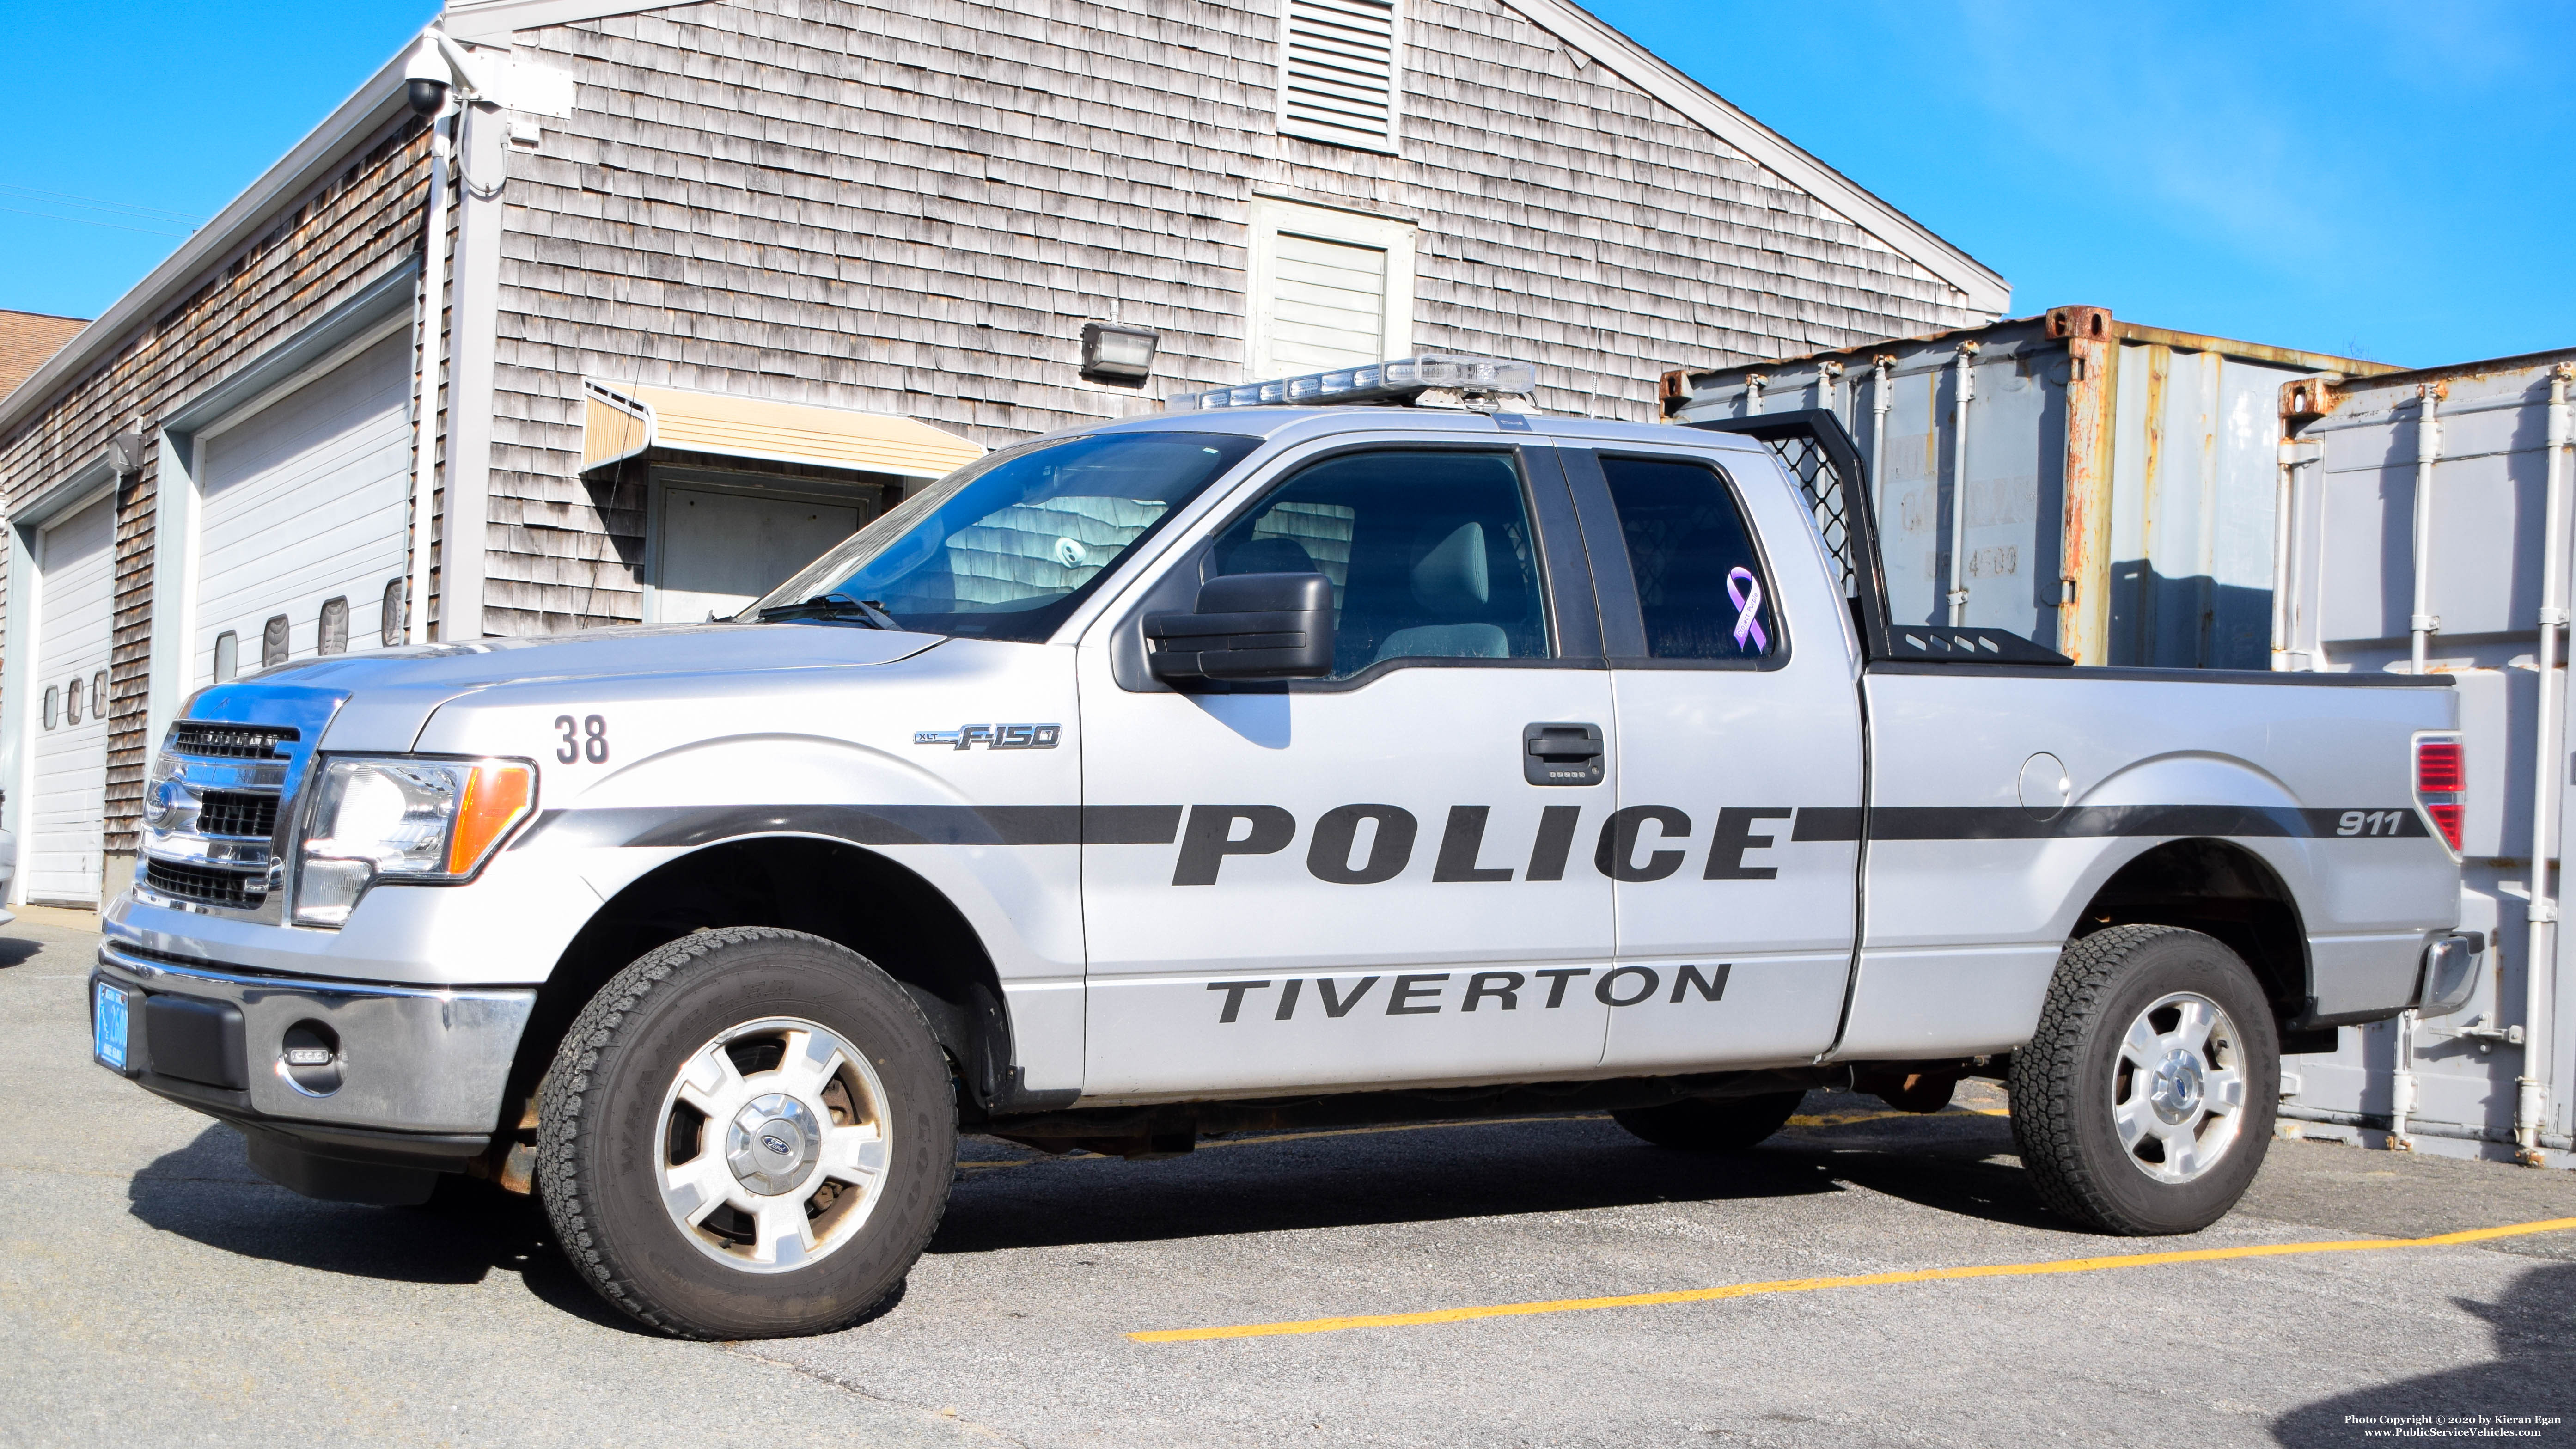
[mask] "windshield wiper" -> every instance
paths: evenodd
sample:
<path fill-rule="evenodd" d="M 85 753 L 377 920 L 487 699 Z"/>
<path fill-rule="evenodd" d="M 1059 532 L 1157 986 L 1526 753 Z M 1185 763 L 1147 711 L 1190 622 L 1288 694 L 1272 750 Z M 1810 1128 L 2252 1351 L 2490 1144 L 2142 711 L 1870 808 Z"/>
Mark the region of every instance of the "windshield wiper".
<path fill-rule="evenodd" d="M 862 601 L 838 592 L 815 596 L 800 603 L 762 609 L 757 616 L 761 622 L 802 619 L 851 620 L 879 629 L 900 631 L 904 628 L 873 601 Z"/>

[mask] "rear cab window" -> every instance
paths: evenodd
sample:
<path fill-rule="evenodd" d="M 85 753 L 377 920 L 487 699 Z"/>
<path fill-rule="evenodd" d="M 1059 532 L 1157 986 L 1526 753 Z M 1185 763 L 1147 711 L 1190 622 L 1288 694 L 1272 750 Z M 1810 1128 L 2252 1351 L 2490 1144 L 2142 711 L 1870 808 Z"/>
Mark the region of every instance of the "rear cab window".
<path fill-rule="evenodd" d="M 1682 457 L 1603 454 L 1597 458 L 1626 552 L 1644 632 L 1644 652 L 1648 659 L 1758 668 L 1784 663 L 1788 650 L 1779 605 L 1754 534 L 1726 475 L 1709 463 Z"/>

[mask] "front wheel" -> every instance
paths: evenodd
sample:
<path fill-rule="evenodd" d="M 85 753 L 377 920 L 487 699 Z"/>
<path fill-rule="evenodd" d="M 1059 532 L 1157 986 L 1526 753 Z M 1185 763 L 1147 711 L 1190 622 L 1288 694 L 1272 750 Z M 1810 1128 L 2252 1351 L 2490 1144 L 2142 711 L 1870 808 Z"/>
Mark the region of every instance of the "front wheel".
<path fill-rule="evenodd" d="M 697 932 L 648 953 L 614 977 L 585 1007 L 559 1049 L 540 1096 L 536 1185 L 564 1250 L 594 1289 L 637 1320 L 678 1336 L 728 1339 L 826 1333 L 861 1317 L 899 1284 L 939 1222 L 954 1169 L 955 1107 L 947 1063 L 923 1015 L 902 987 L 866 959 L 818 937 L 763 927 Z"/>
<path fill-rule="evenodd" d="M 2013 1053 L 2009 1085 L 2015 1143 L 2040 1197 L 2054 1212 L 2099 1231 L 2127 1235 L 2177 1234 L 2200 1230 L 2230 1211 L 2253 1179 L 2267 1150 L 2278 1100 L 2279 1044 L 2268 1001 L 2252 973 L 2230 949 L 2208 935 L 2169 926 L 2132 925 L 2108 928 L 2070 944 L 2062 955 L 2033 1041 Z"/>

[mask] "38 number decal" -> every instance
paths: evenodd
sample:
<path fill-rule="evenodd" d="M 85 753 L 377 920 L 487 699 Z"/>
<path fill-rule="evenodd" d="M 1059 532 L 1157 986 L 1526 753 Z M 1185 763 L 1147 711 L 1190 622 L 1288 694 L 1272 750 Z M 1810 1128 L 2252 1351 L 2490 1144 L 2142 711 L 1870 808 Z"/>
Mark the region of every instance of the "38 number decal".
<path fill-rule="evenodd" d="M 554 726 L 562 735 L 554 756 L 561 763 L 570 764 L 585 760 L 593 764 L 605 763 L 610 758 L 605 717 L 594 713 L 577 720 L 569 714 L 556 717 Z"/>

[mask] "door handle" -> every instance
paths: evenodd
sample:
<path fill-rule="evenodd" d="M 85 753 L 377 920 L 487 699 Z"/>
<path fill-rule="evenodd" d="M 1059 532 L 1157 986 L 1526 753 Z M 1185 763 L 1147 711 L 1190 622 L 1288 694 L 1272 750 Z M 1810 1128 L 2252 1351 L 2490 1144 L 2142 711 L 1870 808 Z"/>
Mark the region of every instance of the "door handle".
<path fill-rule="evenodd" d="M 1598 725 L 1576 722 L 1545 722 L 1525 725 L 1523 762 L 1525 782 L 1535 785 L 1554 786 L 1598 785 L 1605 779 L 1606 745 L 1604 733 Z"/>

